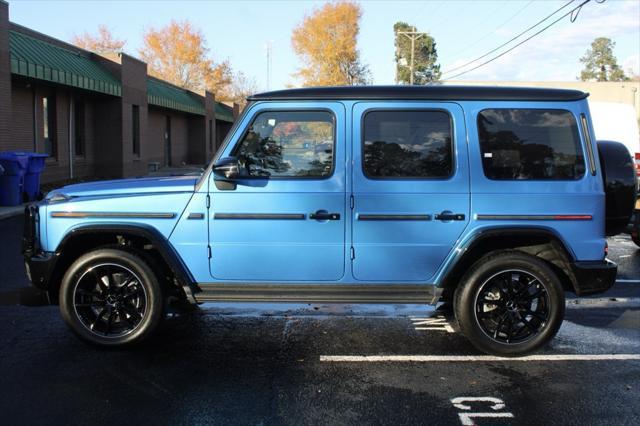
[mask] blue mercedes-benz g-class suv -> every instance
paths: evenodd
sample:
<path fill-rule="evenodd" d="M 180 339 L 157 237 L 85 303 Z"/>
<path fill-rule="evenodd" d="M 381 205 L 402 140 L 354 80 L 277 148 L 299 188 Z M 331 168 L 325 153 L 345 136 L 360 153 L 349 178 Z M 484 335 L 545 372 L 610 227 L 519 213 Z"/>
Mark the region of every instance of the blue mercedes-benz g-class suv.
<path fill-rule="evenodd" d="M 549 341 L 560 328 L 565 308 L 565 291 L 581 295 L 606 291 L 615 281 L 617 266 L 608 260 L 606 236 L 625 230 L 636 195 L 633 163 L 623 144 L 595 142 L 585 92 L 524 88 L 374 86 L 294 89 L 254 95 L 209 166 L 200 177 L 139 178 L 72 185 L 50 192 L 44 200 L 27 208 L 23 251 L 30 280 L 58 301 L 64 319 L 79 337 L 99 345 L 116 346 L 142 341 L 156 329 L 168 297 L 179 297 L 192 302 L 223 301 L 338 303 L 452 303 L 461 330 L 479 350 L 509 357 L 529 352 Z"/>

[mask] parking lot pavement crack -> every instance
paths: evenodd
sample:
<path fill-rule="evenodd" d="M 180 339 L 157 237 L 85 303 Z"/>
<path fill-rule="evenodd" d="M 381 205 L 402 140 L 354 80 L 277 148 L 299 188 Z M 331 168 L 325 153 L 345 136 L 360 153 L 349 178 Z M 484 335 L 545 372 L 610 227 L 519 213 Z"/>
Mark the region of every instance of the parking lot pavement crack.
<path fill-rule="evenodd" d="M 280 391 L 281 387 L 278 382 L 283 379 L 282 378 L 278 371 L 282 370 L 277 366 L 281 366 L 287 363 L 287 356 L 289 344 L 289 340 L 291 329 L 293 324 L 300 320 L 286 317 L 282 330 L 280 342 L 269 378 L 270 396 L 270 413 L 269 418 L 264 420 L 267 423 L 279 423 L 279 408 Z"/>

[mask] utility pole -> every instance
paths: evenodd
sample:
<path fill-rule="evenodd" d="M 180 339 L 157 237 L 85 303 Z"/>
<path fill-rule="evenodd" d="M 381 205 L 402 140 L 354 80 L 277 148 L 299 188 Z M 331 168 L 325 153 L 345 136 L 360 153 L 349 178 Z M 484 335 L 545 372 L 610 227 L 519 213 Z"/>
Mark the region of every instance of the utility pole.
<path fill-rule="evenodd" d="M 266 50 L 266 57 L 267 61 L 266 66 L 266 86 L 267 91 L 269 91 L 271 86 L 271 71 L 272 65 L 271 67 L 272 53 L 272 41 L 268 41 L 265 46 Z"/>
<path fill-rule="evenodd" d="M 409 64 L 410 72 L 410 84 L 413 85 L 414 83 L 414 64 L 415 46 L 415 42 L 428 33 L 422 32 L 417 32 L 415 27 L 412 27 L 412 31 L 398 31 L 397 34 L 405 36 L 411 41 L 411 49 L 410 66 Z"/>

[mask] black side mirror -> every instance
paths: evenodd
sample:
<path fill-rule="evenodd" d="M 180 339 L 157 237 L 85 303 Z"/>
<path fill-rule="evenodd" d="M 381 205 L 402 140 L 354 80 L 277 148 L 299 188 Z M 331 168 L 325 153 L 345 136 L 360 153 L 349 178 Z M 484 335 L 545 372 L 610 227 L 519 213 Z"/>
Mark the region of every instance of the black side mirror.
<path fill-rule="evenodd" d="M 240 173 L 240 168 L 239 163 L 237 158 L 233 157 L 226 157 L 221 159 L 216 162 L 213 168 L 213 172 L 216 178 L 220 178 L 226 180 L 233 180 L 238 178 Z"/>

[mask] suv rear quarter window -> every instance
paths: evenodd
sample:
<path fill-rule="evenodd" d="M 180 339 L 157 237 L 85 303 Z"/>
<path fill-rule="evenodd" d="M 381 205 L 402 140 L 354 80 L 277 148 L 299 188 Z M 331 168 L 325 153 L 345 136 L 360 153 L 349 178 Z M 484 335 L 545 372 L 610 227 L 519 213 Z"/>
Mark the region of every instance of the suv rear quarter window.
<path fill-rule="evenodd" d="M 585 175 L 585 163 L 576 120 L 571 112 L 564 110 L 540 109 L 487 109 L 479 112 L 477 121 L 483 168 L 485 174 L 489 179 L 502 180 L 577 180 Z"/>

